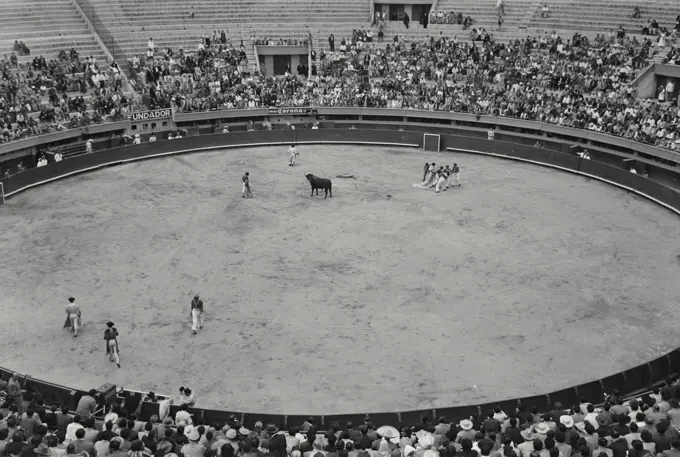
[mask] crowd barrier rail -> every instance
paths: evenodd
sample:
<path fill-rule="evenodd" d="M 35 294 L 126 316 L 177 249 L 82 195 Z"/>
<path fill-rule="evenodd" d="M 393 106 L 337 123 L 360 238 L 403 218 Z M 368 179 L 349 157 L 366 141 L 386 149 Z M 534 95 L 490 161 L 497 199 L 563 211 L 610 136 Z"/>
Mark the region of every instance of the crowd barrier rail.
<path fill-rule="evenodd" d="M 252 146 L 298 144 L 350 144 L 391 145 L 420 148 L 424 146 L 424 133 L 433 130 L 403 131 L 400 124 L 385 125 L 381 124 L 363 129 L 330 128 L 326 129 L 269 130 L 200 135 L 175 140 L 112 148 L 26 171 L 3 181 L 8 197 L 30 188 L 72 175 L 109 166 L 177 154 L 218 150 Z M 194 408 L 190 411 L 197 417 L 205 419 L 208 424 L 222 424 L 233 414 L 247 427 L 252 427 L 256 421 L 284 426 L 300 423 L 309 416 L 315 417 L 319 424 L 326 425 L 336 422 L 342 425 L 349 421 L 360 424 L 368 413 L 376 424 L 395 425 L 420 422 L 424 416 L 434 420 L 439 416 L 455 421 L 484 413 L 496 406 L 506 409 L 513 409 L 518 402 L 547 412 L 557 400 L 566 405 L 577 403 L 582 397 L 597 402 L 617 388 L 621 393 L 634 393 L 674 378 L 680 373 L 680 349 L 676 349 L 654 360 L 601 379 L 594 379 L 579 385 L 552 392 L 540 392 L 524 398 L 498 398 L 485 404 L 459 405 L 446 408 L 393 412 L 359 411 L 349 414 L 319 415 L 319 411 L 303 415 L 282 415 L 263 412 L 217 410 Z M 594 160 L 585 160 L 569 152 L 539 148 L 528 145 L 445 133 L 447 128 L 441 128 L 440 149 L 457 154 L 484 154 L 546 166 L 602 181 L 634 192 L 664 206 L 680 215 L 680 192 L 659 182 L 631 173 L 623 168 Z M 27 380 L 27 391 L 39 393 L 46 403 L 64 404 L 73 410 L 84 391 L 31 378 Z M 125 391 L 128 411 L 135 411 L 140 404 L 142 393 L 134 391 Z M 139 420 L 146 420 L 158 411 L 158 404 L 144 402 L 139 409 Z M 0 367 L 0 377 L 6 379 L 11 372 Z M 170 414 L 176 413 L 176 406 L 172 406 Z"/>
<path fill-rule="evenodd" d="M 651 165 L 666 164 L 666 168 L 674 172 L 680 172 L 680 153 L 619 137 L 582 129 L 571 128 L 553 124 L 498 116 L 478 116 L 474 114 L 436 111 L 371 108 L 317 107 L 315 115 L 308 121 L 328 119 L 355 119 L 360 122 L 369 120 L 372 125 L 390 125 L 399 124 L 407 130 L 423 130 L 425 124 L 430 123 L 444 129 L 455 129 L 468 134 L 476 129 L 484 129 L 494 125 L 497 129 L 497 139 L 522 142 L 521 139 L 531 135 L 531 141 L 556 141 L 562 143 L 575 142 L 621 157 L 636 158 Z M 36 148 L 66 140 L 83 141 L 92 135 L 122 132 L 133 133 L 131 121 L 125 121 L 99 124 L 32 137 L 21 140 L 0 144 L 0 163 L 23 152 L 35 153 Z M 267 108 L 241 110 L 223 110 L 174 114 L 172 120 L 177 125 L 230 122 L 230 120 L 252 118 L 266 118 L 275 123 L 277 115 L 270 115 Z M 484 133 L 478 131 L 477 135 Z"/>

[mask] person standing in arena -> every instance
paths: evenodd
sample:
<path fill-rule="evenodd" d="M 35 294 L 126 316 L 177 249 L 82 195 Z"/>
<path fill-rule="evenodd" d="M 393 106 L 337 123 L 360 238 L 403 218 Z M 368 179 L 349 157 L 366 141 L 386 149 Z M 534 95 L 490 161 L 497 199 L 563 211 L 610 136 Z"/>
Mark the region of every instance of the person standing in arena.
<path fill-rule="evenodd" d="M 288 151 L 290 156 L 289 166 L 294 166 L 295 164 L 296 158 L 299 154 L 294 144 L 292 144 L 289 149 Z"/>
<path fill-rule="evenodd" d="M 202 315 L 204 307 L 203 303 L 200 299 L 197 293 L 191 303 L 191 309 L 190 316 L 192 320 L 192 330 L 194 335 L 198 334 L 197 333 L 197 328 L 201 329 L 203 328 Z"/>
<path fill-rule="evenodd" d="M 444 188 L 445 192 L 448 188 L 450 183 L 451 177 L 452 172 L 449 166 L 450 165 L 446 165 L 444 169 L 445 179 Z"/>
<path fill-rule="evenodd" d="M 447 180 L 445 171 L 443 170 L 438 170 L 437 174 L 438 174 L 436 182 L 436 186 L 435 189 L 436 193 L 439 193 L 441 188 L 445 186 L 446 180 Z"/>
<path fill-rule="evenodd" d="M 108 328 L 104 332 L 104 338 L 106 341 L 106 352 L 108 356 L 110 361 L 115 361 L 119 369 L 121 367 L 120 362 L 118 340 L 117 342 L 117 337 L 119 334 L 112 321 L 106 323 Z"/>
<path fill-rule="evenodd" d="M 443 170 L 439 170 L 439 179 L 437 179 L 437 187 L 436 185 L 435 190 L 438 194 L 440 189 L 446 190 L 446 185 L 449 181 L 449 171 L 448 166 L 447 164 L 447 168 Z"/>
<path fill-rule="evenodd" d="M 252 194 L 250 186 L 250 181 L 249 172 L 246 172 L 244 176 L 242 178 L 243 185 L 242 192 L 242 198 L 246 198 L 246 195 L 248 198 L 252 198 Z"/>
<path fill-rule="evenodd" d="M 459 167 L 456 162 L 455 164 L 454 162 L 451 174 L 451 187 L 461 187 L 461 184 L 459 180 L 459 175 L 460 171 Z M 453 182 L 453 181 L 455 180 L 455 186 Z"/>
<path fill-rule="evenodd" d="M 64 324 L 64 328 L 68 328 L 73 331 L 73 336 L 76 337 L 78 336 L 78 332 L 81 325 L 81 312 L 78 306 L 74 304 L 75 300 L 75 297 L 71 297 L 68 299 L 69 303 L 66 307 L 66 320 Z"/>

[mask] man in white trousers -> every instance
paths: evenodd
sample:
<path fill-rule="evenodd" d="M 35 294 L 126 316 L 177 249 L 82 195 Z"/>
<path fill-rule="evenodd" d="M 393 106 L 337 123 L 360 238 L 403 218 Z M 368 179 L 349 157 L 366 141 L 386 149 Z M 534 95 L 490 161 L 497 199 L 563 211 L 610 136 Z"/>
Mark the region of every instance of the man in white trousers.
<path fill-rule="evenodd" d="M 435 188 L 437 194 L 438 192 L 439 194 L 441 187 L 442 189 L 445 185 L 446 181 L 447 180 L 445 171 L 441 170 L 439 170 Z"/>
<path fill-rule="evenodd" d="M 288 151 L 290 156 L 289 166 L 294 166 L 295 164 L 296 158 L 299 154 L 294 144 L 292 144 L 289 149 Z"/>
<path fill-rule="evenodd" d="M 105 329 L 104 338 L 106 342 L 106 352 L 108 356 L 110 361 L 115 362 L 119 368 L 121 368 L 120 361 L 119 350 L 117 338 L 119 334 L 113 322 L 109 321 L 106 325 L 107 325 L 108 329 Z"/>
<path fill-rule="evenodd" d="M 455 164 L 454 162 L 453 167 L 451 173 L 451 180 L 450 178 L 451 187 L 461 187 L 461 184 L 459 180 L 459 175 L 460 171 L 459 167 L 456 162 Z M 455 185 L 454 183 L 455 180 Z"/>
<path fill-rule="evenodd" d="M 192 330 L 194 335 L 198 334 L 197 333 L 197 328 L 203 329 L 202 315 L 203 311 L 203 303 L 200 299 L 197 293 L 191 303 L 191 311 L 190 316 L 192 320 Z"/>

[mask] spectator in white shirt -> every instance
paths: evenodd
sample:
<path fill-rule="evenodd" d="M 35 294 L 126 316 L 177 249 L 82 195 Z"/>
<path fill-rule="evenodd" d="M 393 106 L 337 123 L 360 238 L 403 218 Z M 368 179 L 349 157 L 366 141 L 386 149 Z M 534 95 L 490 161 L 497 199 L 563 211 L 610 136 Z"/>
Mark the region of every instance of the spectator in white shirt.
<path fill-rule="evenodd" d="M 76 440 L 77 438 L 75 434 L 76 430 L 85 428 L 80 424 L 81 417 L 79 415 L 75 415 L 72 422 L 68 424 L 66 431 L 65 439 L 65 443 L 70 443 Z"/>
<path fill-rule="evenodd" d="M 152 133 L 150 137 L 149 138 L 149 142 L 156 142 L 157 140 L 155 133 Z"/>
<path fill-rule="evenodd" d="M 180 409 L 176 414 L 175 418 L 175 422 L 178 426 L 182 425 L 184 426 L 193 424 L 191 415 L 188 411 L 188 406 L 184 403 L 180 408 Z"/>
<path fill-rule="evenodd" d="M 587 413 L 584 420 L 585 422 L 589 422 L 594 428 L 598 428 L 599 426 L 596 419 L 599 413 L 595 412 L 595 407 L 591 404 L 587 404 L 586 409 Z"/>
<path fill-rule="evenodd" d="M 633 441 L 637 440 L 641 440 L 641 436 L 638 430 L 638 426 L 634 419 L 633 420 L 629 426 L 630 433 L 626 434 L 624 437 L 628 443 L 629 448 L 632 448 L 632 445 Z"/>
<path fill-rule="evenodd" d="M 63 157 L 61 153 L 62 152 L 56 152 L 54 156 L 54 158 L 55 162 L 59 162 L 62 161 Z"/>
<path fill-rule="evenodd" d="M 674 79 L 669 79 L 667 84 L 666 85 L 666 100 L 671 100 L 675 89 Z"/>
<path fill-rule="evenodd" d="M 495 130 L 492 128 L 491 127 L 488 131 L 488 140 L 494 140 L 495 136 Z"/>
<path fill-rule="evenodd" d="M 502 411 L 501 408 L 497 407 L 494 410 L 494 419 L 495 419 L 502 423 L 508 419 L 508 418 L 507 414 Z"/>
<path fill-rule="evenodd" d="M 191 388 L 186 388 L 180 391 L 180 397 L 179 401 L 180 405 L 186 405 L 190 407 L 194 406 L 197 400 L 196 394 L 192 392 Z M 178 133 L 178 138 L 182 138 L 179 135 Z"/>

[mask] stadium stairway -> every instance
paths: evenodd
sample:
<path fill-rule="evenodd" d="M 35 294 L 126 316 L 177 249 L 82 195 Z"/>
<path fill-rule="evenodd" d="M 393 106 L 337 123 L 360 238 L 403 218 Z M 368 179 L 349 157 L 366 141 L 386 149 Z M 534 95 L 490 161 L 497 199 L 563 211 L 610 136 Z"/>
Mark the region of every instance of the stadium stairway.
<path fill-rule="evenodd" d="M 74 48 L 82 56 L 93 56 L 100 61 L 106 61 L 105 52 L 98 44 L 94 36 L 89 30 L 85 21 L 69 0 L 2 0 L 3 15 L 0 19 L 0 54 L 9 55 L 12 51 L 15 40 L 24 41 L 31 51 L 31 57 L 41 55 L 47 58 L 56 58 L 59 51 Z"/>

